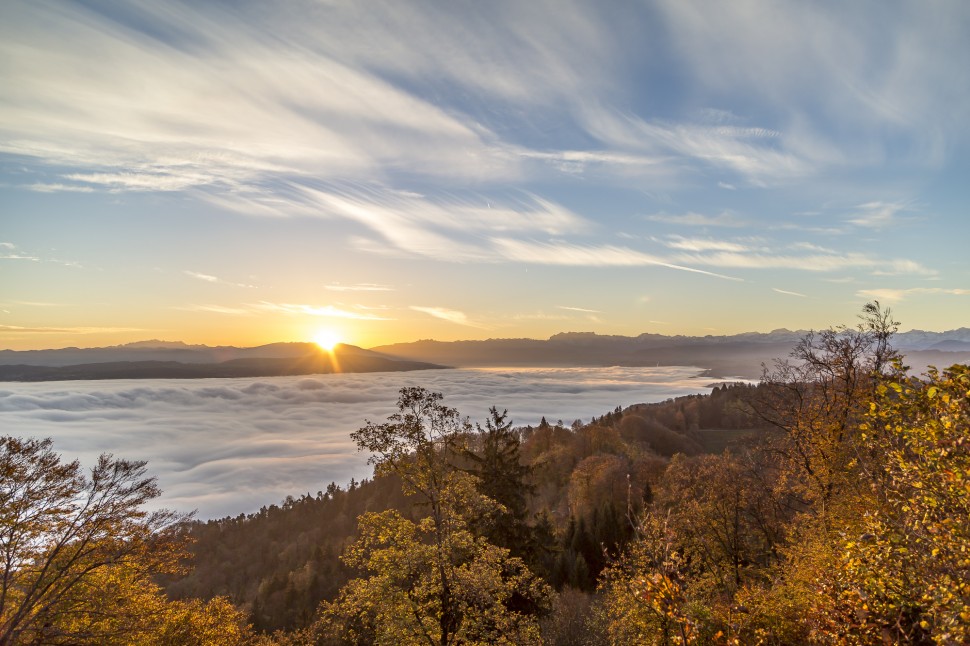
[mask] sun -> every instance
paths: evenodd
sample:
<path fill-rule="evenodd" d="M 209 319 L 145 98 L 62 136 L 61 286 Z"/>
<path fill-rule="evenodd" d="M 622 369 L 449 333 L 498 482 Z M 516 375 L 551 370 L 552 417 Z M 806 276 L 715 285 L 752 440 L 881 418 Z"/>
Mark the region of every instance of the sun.
<path fill-rule="evenodd" d="M 339 335 L 333 329 L 321 329 L 316 332 L 313 340 L 320 348 L 328 352 L 333 352 L 335 346 L 341 342 Z"/>

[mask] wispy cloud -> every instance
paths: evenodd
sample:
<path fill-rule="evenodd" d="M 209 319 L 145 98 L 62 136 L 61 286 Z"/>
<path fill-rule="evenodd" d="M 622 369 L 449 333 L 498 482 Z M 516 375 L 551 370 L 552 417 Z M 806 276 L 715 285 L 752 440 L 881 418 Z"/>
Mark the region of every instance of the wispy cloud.
<path fill-rule="evenodd" d="M 23 253 L 22 251 L 18 251 L 17 245 L 9 242 L 2 242 L 0 245 L 0 259 L 13 260 L 25 260 L 35 262 L 40 262 L 41 258 L 35 255 Z"/>
<path fill-rule="evenodd" d="M 34 183 L 37 191 L 165 191 L 204 187 L 219 190 L 255 189 L 265 177 L 368 178 L 399 170 L 435 178 L 506 179 L 519 175 L 525 150 L 498 137 L 481 118 L 436 86 L 464 89 L 462 94 L 529 105 L 557 106 L 565 98 L 579 96 L 614 55 L 607 27 L 585 3 L 525 9 L 514 3 L 497 4 L 477 20 L 475 7 L 439 7 L 429 10 L 390 3 L 377 12 L 352 4 L 328 6 L 325 19 L 309 20 L 297 11 L 269 15 L 245 10 L 226 12 L 214 5 L 163 6 L 138 0 L 127 7 L 124 20 L 87 6 L 64 3 L 54 13 L 29 3 L 7 18 L 0 49 L 10 63 L 0 123 L 16 124 L 0 146 L 3 151 L 85 171 L 63 173 L 61 183 Z M 629 163 L 620 152 L 550 151 L 549 156 L 567 163 Z M 77 52 L 84 52 L 85 66 L 77 66 Z M 434 38 L 412 38 L 411 34 L 435 34 Z"/>
<path fill-rule="evenodd" d="M 195 279 L 210 283 L 224 285 L 253 289 L 257 287 L 251 284 L 237 283 L 222 279 L 216 276 L 188 270 L 184 270 L 183 273 Z"/>
<path fill-rule="evenodd" d="M 907 207 L 904 204 L 881 202 L 876 201 L 859 205 L 856 212 L 853 217 L 849 218 L 848 222 L 857 226 L 876 229 L 882 229 L 893 225 L 897 223 L 898 219 L 897 215 Z"/>
<path fill-rule="evenodd" d="M 518 199 L 491 200 L 478 196 L 432 198 L 372 184 L 345 184 L 322 187 L 298 186 L 292 199 L 302 208 L 321 216 L 347 220 L 366 228 L 371 237 L 361 237 L 356 244 L 362 250 L 432 258 L 452 262 L 496 261 L 501 258 L 488 243 L 490 236 L 508 234 L 577 235 L 592 229 L 591 223 L 558 204 L 537 196 L 523 193 Z"/>
<path fill-rule="evenodd" d="M 149 331 L 142 328 L 118 327 L 45 327 L 37 327 L 6 325 L 0 325 L 0 334 L 6 334 L 10 335 L 21 334 L 79 334 L 83 335 L 92 334 L 99 334 Z"/>
<path fill-rule="evenodd" d="M 38 256 L 28 255 L 16 252 L 5 252 L 7 253 L 0 252 L 0 259 L 11 260 L 25 260 L 29 261 L 38 262 L 41 260 Z"/>
<path fill-rule="evenodd" d="M 387 285 L 368 283 L 362 283 L 351 285 L 333 284 L 327 285 L 324 288 L 330 291 L 345 292 L 378 292 L 393 291 L 393 287 Z"/>
<path fill-rule="evenodd" d="M 946 148 L 941 129 L 926 124 L 958 124 L 968 105 L 968 90 L 948 82 L 944 71 L 963 39 L 962 22 L 945 18 L 949 12 L 897 12 L 889 30 L 871 25 L 871 5 L 834 12 L 796 5 L 777 6 L 769 14 L 735 3 L 709 11 L 667 0 L 622 12 L 623 22 L 643 25 L 634 42 L 618 37 L 617 14 L 594 3 L 569 0 L 492 3 L 489 8 L 382 3 L 379 11 L 353 3 L 331 3 L 309 16 L 299 10 L 272 13 L 205 3 L 163 4 L 140 0 L 128 3 L 124 18 L 79 3 L 24 3 L 8 16 L 0 36 L 0 54 L 10 62 L 0 123 L 15 124 L 4 133 L 2 150 L 64 168 L 63 183 L 35 183 L 34 190 L 182 190 L 192 186 L 225 195 L 242 189 L 273 193 L 266 179 L 363 179 L 397 174 L 478 182 L 523 179 L 534 160 L 570 174 L 599 166 L 658 169 L 659 176 L 696 175 L 699 166 L 732 172 L 751 183 L 810 175 L 822 166 L 886 158 L 878 137 L 887 127 L 918 156 L 937 160 Z M 679 68 L 700 101 L 729 105 L 736 96 L 768 106 L 756 119 L 700 103 L 680 122 L 630 112 L 624 61 L 651 50 L 629 49 L 652 41 L 652 29 L 666 34 Z M 570 128 L 569 144 L 558 149 L 543 128 Z M 869 52 L 904 48 L 920 56 L 872 56 Z M 836 137 L 826 125 L 845 124 Z M 733 179 L 723 179 L 721 188 L 735 188 Z"/>
<path fill-rule="evenodd" d="M 439 307 L 410 306 L 410 309 L 416 311 L 427 314 L 435 318 L 441 319 L 456 324 L 466 326 L 482 328 L 486 326 L 471 321 L 465 313 L 460 311 Z"/>
<path fill-rule="evenodd" d="M 787 222 L 774 222 L 767 224 L 765 228 L 769 230 L 784 231 L 795 231 L 827 236 L 843 236 L 850 232 L 850 228 L 843 226 L 832 226 L 816 224 L 807 224 L 800 222 L 785 221 Z"/>
<path fill-rule="evenodd" d="M 197 305 L 191 305 L 176 307 L 175 309 L 186 311 L 204 312 L 236 316 L 249 315 L 253 313 L 252 309 L 236 307 L 232 307 L 214 304 L 199 304 Z"/>
<path fill-rule="evenodd" d="M 835 254 L 838 252 L 833 249 L 821 246 L 813 243 L 800 241 L 801 242 L 795 242 L 789 245 L 791 249 L 802 251 L 817 252 L 827 254 Z"/>
<path fill-rule="evenodd" d="M 400 230 L 431 228 L 446 231 L 501 232 L 539 232 L 551 235 L 582 232 L 590 228 L 590 223 L 561 205 L 535 195 L 523 194 L 522 199 L 515 202 L 471 198 L 432 200 L 424 196 L 409 194 L 379 186 L 359 186 L 345 188 L 333 187 L 329 190 L 301 186 L 302 193 L 314 204 L 326 208 L 330 214 L 345 217 L 375 229 L 382 225 Z M 399 236 L 392 233 L 387 236 L 393 239 Z"/>
<path fill-rule="evenodd" d="M 324 55 L 311 56 L 308 48 L 279 49 L 252 27 L 229 20 L 221 26 L 202 12 L 166 12 L 145 3 L 135 10 L 151 14 L 142 18 L 196 37 L 198 45 L 191 55 L 133 32 L 116 21 L 91 14 L 80 7 L 62 8 L 61 16 L 74 19 L 22 37 L 5 33 L 4 58 L 15 61 L 7 87 L 18 87 L 17 100 L 0 114 L 6 123 L 18 123 L 17 132 L 0 146 L 7 153 L 36 158 L 53 165 L 103 170 L 62 175 L 60 183 L 31 185 L 39 191 L 166 191 L 208 187 L 218 190 L 258 187 L 261 178 L 287 176 L 368 176 L 388 165 L 407 164 L 412 170 L 440 176 L 479 176 L 489 173 L 508 177 L 510 162 L 495 154 L 477 133 L 443 111 L 363 71 Z M 85 51 L 89 71 L 79 74 L 69 63 L 71 52 Z M 148 73 L 152 78 L 151 92 L 145 92 L 139 79 Z M 334 115 L 329 122 L 306 117 L 314 113 Z M 474 160 L 460 151 L 476 151 Z M 365 122 L 355 118 L 362 113 L 370 116 Z"/>
<path fill-rule="evenodd" d="M 323 317 L 379 321 L 393 320 L 392 318 L 379 316 L 375 314 L 338 308 L 332 305 L 318 306 L 303 304 L 275 303 L 262 301 L 251 306 L 258 310 L 279 312 L 287 314 L 298 314 Z"/>
<path fill-rule="evenodd" d="M 543 176 L 543 169 L 551 169 L 565 175 L 574 175 L 588 177 L 634 178 L 642 182 L 647 180 L 658 185 L 675 181 L 680 172 L 676 165 L 671 163 L 670 155 L 658 155 L 607 150 L 561 151 L 539 151 L 527 149 L 517 146 L 510 146 L 506 148 L 510 156 L 526 161 L 539 162 L 544 165 L 528 165 L 521 168 L 526 174 Z"/>
<path fill-rule="evenodd" d="M 932 295 L 965 296 L 970 294 L 970 289 L 958 288 L 916 288 L 900 289 L 883 288 L 879 289 L 866 289 L 857 291 L 857 296 L 862 298 L 871 299 L 887 302 L 897 302 L 902 301 L 910 296 L 927 294 Z"/>
<path fill-rule="evenodd" d="M 282 303 L 261 302 L 238 306 L 228 306 L 216 304 L 195 304 L 175 307 L 174 309 L 185 311 L 204 312 L 234 316 L 247 316 L 262 312 L 276 312 L 291 315 L 304 315 L 322 317 L 377 321 L 386 321 L 395 319 L 370 313 L 374 311 L 385 311 L 387 307 L 372 307 L 361 305 L 356 305 L 349 309 L 332 305 L 317 305 Z"/>
<path fill-rule="evenodd" d="M 527 313 L 517 313 L 510 316 L 509 318 L 516 321 L 530 321 L 534 320 L 547 321 L 561 321 L 570 320 L 569 316 L 562 314 L 552 314 L 540 311 Z"/>
<path fill-rule="evenodd" d="M 166 172 L 153 170 L 138 173 L 128 172 L 106 173 L 76 173 L 63 175 L 64 179 L 80 183 L 73 185 L 57 185 L 59 190 L 67 190 L 85 192 L 92 192 L 95 186 L 102 187 L 112 192 L 127 191 L 178 191 L 211 183 L 216 180 L 211 174 L 184 170 Z"/>
<path fill-rule="evenodd" d="M 43 193 L 73 192 L 84 193 L 94 193 L 93 187 L 74 184 L 54 183 L 34 183 L 24 186 L 29 190 L 36 192 Z"/>
<path fill-rule="evenodd" d="M 748 250 L 747 246 L 739 243 L 722 240 L 691 238 L 687 238 L 680 236 L 671 236 L 661 241 L 667 247 L 680 250 L 701 252 L 712 251 L 744 252 Z"/>
<path fill-rule="evenodd" d="M 859 252 L 847 252 L 821 251 L 813 253 L 775 253 L 765 246 L 732 250 L 721 250 L 713 243 L 709 252 L 703 249 L 690 253 L 683 253 L 673 257 L 672 261 L 695 265 L 739 269 L 763 270 L 768 269 L 787 269 L 812 272 L 827 272 L 854 269 L 864 270 L 874 275 L 907 275 L 934 276 L 938 272 L 915 261 L 907 259 L 883 259 Z"/>
<path fill-rule="evenodd" d="M 915 261 L 907 259 L 885 259 L 858 252 L 841 252 L 812 243 L 796 242 L 785 245 L 778 242 L 759 237 L 749 237 L 730 240 L 711 238 L 692 238 L 676 235 L 652 239 L 679 253 L 664 260 L 694 266 L 710 266 L 727 268 L 760 270 L 775 269 L 789 269 L 814 272 L 826 272 L 850 269 L 860 269 L 875 275 L 905 275 L 934 276 L 937 272 Z"/>
<path fill-rule="evenodd" d="M 501 232 L 518 233 L 575 234 L 585 232 L 591 226 L 586 221 L 558 205 L 533 196 L 514 206 L 495 204 L 474 205 L 465 200 L 442 204 L 431 202 L 422 196 L 404 195 L 388 190 L 364 192 L 361 188 L 340 192 L 301 187 L 300 192 L 326 213 L 348 218 L 366 226 L 403 253 L 421 255 L 447 261 L 510 261 L 537 264 L 586 266 L 654 266 L 736 280 L 736 278 L 690 266 L 684 263 L 624 247 L 609 245 L 585 245 L 558 239 L 546 242 L 496 235 Z M 733 242 L 671 237 L 667 245 L 680 250 L 745 252 L 745 246 Z M 723 226 L 738 223 L 733 215 L 725 214 L 715 219 Z M 468 231 L 480 231 L 483 237 L 468 242 L 464 237 Z M 388 251 L 375 246 L 364 246 L 368 249 Z M 753 267 L 753 263 L 735 265 Z"/>
<path fill-rule="evenodd" d="M 192 277 L 206 282 L 215 283 L 219 283 L 223 282 L 218 278 L 214 276 L 186 270 L 183 273 Z"/>
<path fill-rule="evenodd" d="M 8 306 L 14 306 L 37 307 L 41 308 L 64 307 L 67 305 L 62 303 L 35 301 L 29 301 L 15 300 L 13 301 L 7 301 L 1 304 Z"/>
<path fill-rule="evenodd" d="M 782 294 L 804 298 L 807 298 L 807 296 L 801 293 L 777 288 L 772 288 L 772 291 Z"/>
<path fill-rule="evenodd" d="M 878 265 L 873 269 L 872 274 L 883 276 L 908 275 L 917 275 L 931 277 L 937 276 L 938 272 L 932 269 L 927 268 L 920 263 L 909 259 L 894 259 Z"/>
<path fill-rule="evenodd" d="M 841 164 L 880 163 L 891 157 L 925 165 L 939 163 L 947 147 L 939 124 L 952 124 L 970 106 L 970 88 L 954 88 L 946 72 L 952 51 L 965 52 L 966 18 L 962 11 L 901 10 L 892 13 L 892 29 L 871 20 L 874 5 L 859 2 L 834 13 L 811 4 L 789 3 L 766 12 L 758 3 L 728 3 L 710 7 L 670 0 L 656 3 L 688 73 L 711 94 L 736 93 L 767 108 L 788 126 L 780 141 L 787 151 L 808 162 Z M 890 55 L 901 48 L 916 53 L 912 59 Z M 841 125 L 836 131 L 825 127 L 834 118 Z M 941 93 L 953 91 L 950 100 L 940 100 Z M 885 145 L 888 140 L 898 144 L 889 149 Z"/>
<path fill-rule="evenodd" d="M 557 1 L 419 4 L 299 3 L 292 11 L 264 12 L 255 4 L 128 2 L 123 12 L 105 3 L 19 2 L 0 25 L 0 59 L 6 62 L 0 96 L 0 154 L 22 166 L 9 183 L 37 192 L 123 193 L 178 192 L 213 208 L 259 217 L 327 218 L 342 254 L 381 253 L 389 266 L 401 256 L 453 263 L 510 263 L 586 267 L 656 267 L 733 280 L 719 270 L 791 270 L 933 277 L 932 259 L 888 257 L 879 245 L 846 251 L 812 243 L 757 245 L 744 239 L 718 240 L 709 229 L 796 231 L 825 235 L 866 230 L 875 238 L 906 216 L 905 191 L 877 190 L 884 170 L 935 168 L 967 141 L 970 88 L 951 79 L 955 61 L 966 59 L 966 21 L 951 18 L 957 12 L 899 8 L 872 22 L 873 3 L 831 10 L 792 2 L 765 10 L 750 3 L 726 3 L 710 9 L 674 0 L 632 4 L 619 12 L 596 2 Z M 360 306 L 282 305 L 322 316 L 364 315 Z M 0 247 L 0 260 L 46 261 L 48 251 L 20 249 Z M 387 284 L 324 284 L 329 292 L 390 292 Z M 208 273 L 185 270 L 185 276 L 215 285 L 254 287 Z M 806 209 L 823 216 L 785 223 L 785 214 Z M 385 280 L 385 274 L 346 274 L 347 280 Z M 703 235 L 661 236 L 700 228 Z M 819 190 L 820 179 L 840 195 Z"/>
<path fill-rule="evenodd" d="M 510 239 L 494 239 L 493 243 L 498 251 L 505 259 L 520 262 L 551 265 L 594 266 L 657 266 L 730 280 L 741 280 L 737 278 L 668 262 L 658 257 L 628 248 L 609 245 L 592 246 L 575 244 L 566 242 L 539 242 Z"/>
<path fill-rule="evenodd" d="M 8 242 L 0 243 L 0 260 L 23 260 L 33 262 L 40 262 L 51 263 L 74 268 L 83 268 L 82 264 L 78 262 L 70 260 L 62 260 L 58 258 L 50 257 L 43 257 L 34 253 L 30 253 L 20 250 L 15 244 Z"/>
<path fill-rule="evenodd" d="M 602 312 L 599 310 L 589 309 L 576 307 L 566 306 L 559 305 L 558 308 L 564 310 L 595 314 Z"/>
<path fill-rule="evenodd" d="M 690 212 L 683 214 L 670 214 L 662 213 L 647 215 L 646 219 L 652 221 L 692 227 L 727 227 L 734 228 L 746 226 L 746 222 L 738 218 L 735 214 L 726 211 L 714 216 Z"/>
<path fill-rule="evenodd" d="M 761 185 L 770 180 L 809 176 L 815 173 L 819 160 L 810 158 L 805 152 L 784 147 L 780 132 L 765 127 L 747 127 L 647 120 L 635 115 L 600 109 L 585 112 L 587 129 L 595 136 L 613 147 L 626 150 L 638 150 L 655 154 L 672 154 L 696 164 L 711 166 L 736 173 L 755 185 Z"/>

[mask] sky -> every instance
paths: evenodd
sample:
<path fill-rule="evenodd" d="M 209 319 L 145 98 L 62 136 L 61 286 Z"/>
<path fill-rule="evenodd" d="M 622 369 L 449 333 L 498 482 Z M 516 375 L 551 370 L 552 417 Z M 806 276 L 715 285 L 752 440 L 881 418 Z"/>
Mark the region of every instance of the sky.
<path fill-rule="evenodd" d="M 543 338 L 561 331 L 703 335 L 823 327 L 851 320 L 873 298 L 892 307 L 903 328 L 942 331 L 970 325 L 970 180 L 970 3 L 947 1 L 763 2 L 500 0 L 486 2 L 393 0 L 179 1 L 9 0 L 0 7 L 0 349 L 111 345 L 147 339 L 241 345 L 312 339 L 322 329 L 361 347 L 418 339 Z"/>

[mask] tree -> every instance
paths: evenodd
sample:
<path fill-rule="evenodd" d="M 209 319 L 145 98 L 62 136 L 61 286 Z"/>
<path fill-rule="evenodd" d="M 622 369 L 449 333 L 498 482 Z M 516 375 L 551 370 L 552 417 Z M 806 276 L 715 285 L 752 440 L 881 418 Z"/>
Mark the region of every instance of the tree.
<path fill-rule="evenodd" d="M 868 411 L 868 405 L 879 383 L 901 372 L 900 356 L 890 345 L 891 338 L 898 328 L 889 311 L 875 302 L 864 306 L 861 322 L 855 329 L 841 326 L 805 335 L 795 347 L 789 360 L 776 362 L 773 371 L 766 368 L 753 403 L 755 411 L 764 421 L 783 432 L 782 438 L 773 448 L 783 460 L 783 469 L 793 491 L 800 494 L 806 507 L 823 516 L 828 503 L 846 487 L 856 484 L 856 460 L 859 448 L 859 427 Z"/>
<path fill-rule="evenodd" d="M 419 388 L 403 388 L 398 403 L 398 411 L 382 424 L 369 423 L 352 435 L 361 450 L 371 451 L 376 473 L 396 473 L 406 493 L 416 496 L 430 514 L 416 523 L 393 511 L 363 514 L 359 519 L 360 536 L 344 555 L 345 562 L 366 575 L 351 581 L 333 603 L 324 603 L 316 629 L 317 635 L 337 635 L 338 640 L 353 643 L 448 645 L 490 643 L 520 644 L 539 643 L 538 623 L 534 615 L 521 613 L 509 607 L 514 594 L 537 606 L 544 606 L 550 591 L 518 559 L 471 531 L 469 519 L 494 512 L 499 504 L 477 491 L 474 477 L 453 467 L 453 459 L 464 450 L 470 426 L 456 411 L 441 404 L 442 395 Z"/>
<path fill-rule="evenodd" d="M 502 505 L 495 514 L 478 522 L 478 529 L 492 544 L 509 549 L 513 555 L 530 560 L 535 554 L 537 548 L 527 521 L 528 507 L 527 498 L 535 489 L 528 479 L 533 469 L 521 462 L 519 435 L 512 429 L 512 421 L 507 419 L 507 411 L 500 412 L 493 406 L 489 411 L 486 427 L 477 426 L 476 446 L 463 450 L 463 456 L 472 462 L 469 472 L 476 477 L 478 492 Z"/>
<path fill-rule="evenodd" d="M 252 643 L 254 637 L 245 620 L 245 614 L 234 606 L 224 597 L 215 597 L 207 601 L 198 600 L 170 601 L 157 585 L 123 568 L 102 569 L 92 580 L 92 585 L 84 602 L 85 610 L 33 636 L 29 643 L 56 644 L 96 644 L 100 646 L 181 646 L 185 644 L 204 646 L 235 646 Z"/>
<path fill-rule="evenodd" d="M 970 366 L 956 365 L 942 372 L 932 369 L 925 379 L 908 378 L 879 385 L 862 432 L 868 455 L 881 456 L 881 461 L 867 464 L 868 481 L 873 486 L 856 523 L 844 531 L 833 548 L 833 567 L 819 571 L 814 584 L 824 601 L 817 616 L 821 631 L 839 641 L 863 642 L 889 639 L 892 643 L 970 643 L 970 451 Z"/>
<path fill-rule="evenodd" d="M 186 516 L 167 511 L 143 511 L 142 506 L 161 494 L 154 479 L 146 476 L 145 462 L 133 462 L 102 455 L 86 477 L 78 461 L 65 462 L 53 451 L 51 441 L 0 436 L 0 644 L 100 644 L 131 643 L 132 639 L 156 644 L 165 632 L 194 636 L 196 643 L 238 643 L 244 631 L 237 611 L 226 605 L 170 604 L 151 579 L 156 574 L 178 572 L 185 545 L 180 529 Z M 203 638 L 205 625 L 218 624 L 219 641 Z"/>
<path fill-rule="evenodd" d="M 677 539 L 677 547 L 685 556 L 689 556 L 692 571 L 708 579 L 711 591 L 715 593 L 734 592 L 746 580 L 756 576 L 768 565 L 775 546 L 781 539 L 781 528 L 776 517 L 765 514 L 765 493 L 753 479 L 741 458 L 727 452 L 721 455 L 708 455 L 690 458 L 680 455 L 674 457 L 665 475 L 661 492 L 656 501 L 659 513 L 666 514 Z"/>
<path fill-rule="evenodd" d="M 397 406 L 399 412 L 391 415 L 385 423 L 375 424 L 368 421 L 365 426 L 350 434 L 359 449 L 371 453 L 367 463 L 375 465 L 375 476 L 393 473 L 401 478 L 406 494 L 419 496 L 429 507 L 436 526 L 443 526 L 441 499 L 448 474 L 453 471 L 452 460 L 466 446 L 470 423 L 459 415 L 458 411 L 441 404 L 443 396 L 419 387 L 401 388 Z"/>
<path fill-rule="evenodd" d="M 685 645 L 696 643 L 700 635 L 698 622 L 690 605 L 686 577 L 687 563 L 675 547 L 676 537 L 664 517 L 653 514 L 645 514 L 638 529 L 638 537 L 629 550 L 605 571 L 600 586 L 603 597 L 610 644 L 622 645 L 649 644 L 659 646 Z"/>
<path fill-rule="evenodd" d="M 481 510 L 481 498 L 466 474 L 455 472 L 442 493 L 442 528 L 429 516 L 416 523 L 393 511 L 365 514 L 359 518 L 360 538 L 345 552 L 344 561 L 366 575 L 347 584 L 334 603 L 324 604 L 318 634 L 338 634 L 348 643 L 447 645 L 451 644 L 539 644 L 538 624 L 535 616 L 509 609 L 514 596 L 524 597 L 536 605 L 545 603 L 549 590 L 516 558 L 510 557 L 507 550 L 490 544 L 474 534 L 462 514 Z"/>
<path fill-rule="evenodd" d="M 788 359 L 767 372 L 752 401 L 753 412 L 780 431 L 743 454 L 672 459 L 656 493 L 653 507 L 644 513 L 633 548 L 608 570 L 603 584 L 611 637 L 615 643 L 912 643 L 967 643 L 970 623 L 970 537 L 965 530 L 970 514 L 966 430 L 970 424 L 970 368 L 952 369 L 941 378 L 932 372 L 927 383 L 906 376 L 902 361 L 889 342 L 898 324 L 875 302 L 866 306 L 858 328 L 840 327 L 806 335 Z"/>

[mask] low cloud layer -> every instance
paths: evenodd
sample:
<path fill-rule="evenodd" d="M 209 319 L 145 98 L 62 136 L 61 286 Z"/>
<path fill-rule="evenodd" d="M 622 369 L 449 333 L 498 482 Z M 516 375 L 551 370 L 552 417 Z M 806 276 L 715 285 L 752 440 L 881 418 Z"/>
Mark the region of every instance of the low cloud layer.
<path fill-rule="evenodd" d="M 485 419 L 489 407 L 507 408 L 516 425 L 536 424 L 542 416 L 566 422 L 598 416 L 616 407 L 704 391 L 709 382 L 690 368 L 593 368 L 457 370 L 248 379 L 233 379 L 15 383 L 0 384 L 0 426 L 7 435 L 54 438 L 55 448 L 68 459 L 78 458 L 90 466 L 98 454 L 106 451 L 127 459 L 148 460 L 150 474 L 157 476 L 163 490 L 162 505 L 182 510 L 197 509 L 201 519 L 255 511 L 261 506 L 278 502 L 288 495 L 315 494 L 333 480 L 340 484 L 372 475 L 365 456 L 359 453 L 348 435 L 369 420 L 379 422 L 391 414 L 401 386 L 422 386 L 445 394 L 445 403 L 475 421 Z"/>

